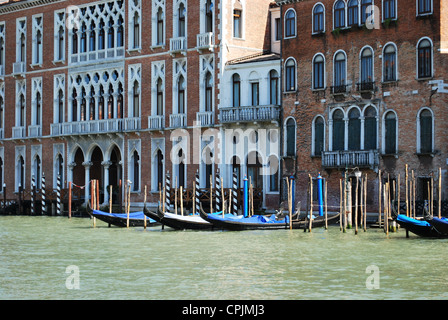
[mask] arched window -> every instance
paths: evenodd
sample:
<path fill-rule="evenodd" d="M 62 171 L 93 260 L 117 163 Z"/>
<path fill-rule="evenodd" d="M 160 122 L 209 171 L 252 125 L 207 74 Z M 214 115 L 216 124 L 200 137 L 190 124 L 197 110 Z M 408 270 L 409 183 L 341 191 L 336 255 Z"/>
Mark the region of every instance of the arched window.
<path fill-rule="evenodd" d="M 25 50 L 26 42 L 25 35 L 23 32 L 20 37 L 20 62 L 25 62 L 26 54 Z"/>
<path fill-rule="evenodd" d="M 206 3 L 206 28 L 205 32 L 213 32 L 213 4 L 212 0 L 207 0 Z"/>
<path fill-rule="evenodd" d="M 40 189 L 41 187 L 41 161 L 39 156 L 37 155 L 36 154 L 33 165 L 33 174 L 35 178 L 36 185 L 36 189 Z M 23 184 L 22 185 L 23 187 Z"/>
<path fill-rule="evenodd" d="M 349 113 L 348 116 L 348 149 L 351 150 L 359 150 L 361 149 L 360 145 L 361 127 L 360 113 L 358 109 L 356 108 L 352 108 Z"/>
<path fill-rule="evenodd" d="M 133 151 L 131 162 L 132 166 L 131 169 L 132 185 L 132 190 L 134 191 L 138 191 L 139 189 L 139 156 L 137 151 L 135 150 Z"/>
<path fill-rule="evenodd" d="M 348 13 L 347 17 L 348 21 L 348 26 L 351 26 L 358 25 L 359 21 L 359 1 L 357 0 L 350 0 L 348 3 Z"/>
<path fill-rule="evenodd" d="M 285 37 L 294 37 L 296 34 L 296 14 L 294 10 L 290 9 L 286 12 L 285 17 Z"/>
<path fill-rule="evenodd" d="M 78 31 L 75 27 L 73 30 L 72 39 L 72 54 L 77 54 L 78 52 Z"/>
<path fill-rule="evenodd" d="M 368 90 L 372 89 L 372 83 L 374 82 L 373 75 L 373 51 L 369 48 L 364 48 L 361 53 L 361 63 L 360 70 L 361 68 L 360 78 L 361 90 Z"/>
<path fill-rule="evenodd" d="M 177 113 L 180 114 L 184 114 L 185 112 L 185 103 L 186 99 L 185 92 L 185 86 L 186 86 L 184 77 L 182 76 L 180 76 L 178 80 L 177 86 L 178 92 L 177 107 Z"/>
<path fill-rule="evenodd" d="M 163 17 L 163 12 L 162 8 L 159 8 L 157 14 L 157 28 L 156 39 L 157 45 L 162 45 L 164 42 L 164 38 Z"/>
<path fill-rule="evenodd" d="M 335 151 L 340 151 L 344 150 L 345 140 L 345 130 L 344 115 L 342 111 L 343 110 L 338 109 L 334 111 L 332 118 L 333 122 L 332 123 L 333 128 L 332 137 L 332 150 Z"/>
<path fill-rule="evenodd" d="M 178 13 L 178 36 L 181 37 L 185 37 L 186 23 L 185 25 L 186 17 L 186 9 L 184 4 L 182 2 L 179 6 Z"/>
<path fill-rule="evenodd" d="M 81 36 L 80 51 L 81 53 L 85 53 L 87 50 L 87 34 L 86 27 L 85 23 L 83 23 L 81 29 Z"/>
<path fill-rule="evenodd" d="M 58 60 L 63 60 L 64 58 L 64 36 L 65 34 L 64 29 L 62 26 L 59 28 L 58 35 L 58 56 L 57 54 Z"/>
<path fill-rule="evenodd" d="M 240 77 L 236 72 L 232 77 L 232 81 L 233 87 L 232 85 L 233 91 L 233 107 L 239 107 L 240 105 L 241 100 L 240 85 Z"/>
<path fill-rule="evenodd" d="M 420 149 L 418 152 L 423 154 L 428 153 L 433 153 L 433 117 L 431 111 L 427 109 L 425 109 L 420 112 L 419 119 L 419 129 Z"/>
<path fill-rule="evenodd" d="M 376 109 L 372 106 L 369 106 L 364 112 L 364 150 L 373 150 L 377 149 L 377 113 Z"/>
<path fill-rule="evenodd" d="M 140 46 L 140 20 L 138 12 L 135 12 L 133 19 L 133 48 L 139 48 Z"/>
<path fill-rule="evenodd" d="M 237 182 L 237 188 L 241 187 L 240 186 L 241 176 L 241 167 L 240 160 L 237 156 L 233 156 L 232 159 L 232 173 L 234 173 L 236 174 Z"/>
<path fill-rule="evenodd" d="M 205 109 L 204 111 L 208 112 L 212 111 L 212 106 L 213 98 L 212 94 L 213 90 L 213 79 L 211 73 L 207 71 L 205 78 Z"/>
<path fill-rule="evenodd" d="M 5 116 L 4 111 L 5 113 L 4 106 L 4 101 L 3 97 L 0 96 L 0 129 L 4 129 L 4 118 Z M 3 138 L 4 136 L 4 131 L 3 133 Z M 0 181 L 1 183 L 1 179 Z"/>
<path fill-rule="evenodd" d="M 156 166 L 157 166 L 155 171 L 157 176 L 155 181 L 157 185 L 156 184 L 156 188 L 152 188 L 159 191 L 161 190 L 164 183 L 163 163 L 163 155 L 161 150 L 159 149 L 156 154 L 156 160 L 155 162 Z"/>
<path fill-rule="evenodd" d="M 34 121 L 35 125 L 41 125 L 41 106 L 42 102 L 41 100 L 41 96 L 40 92 L 37 92 L 36 95 L 36 104 L 35 113 L 35 117 Z"/>
<path fill-rule="evenodd" d="M 63 158 L 61 154 L 58 154 L 56 164 L 56 177 L 59 176 L 60 176 L 61 181 L 61 185 L 63 185 L 64 176 L 63 171 Z"/>
<path fill-rule="evenodd" d="M 344 28 L 345 26 L 345 2 L 342 0 L 337 0 L 334 6 L 334 28 Z"/>
<path fill-rule="evenodd" d="M 313 155 L 316 156 L 320 156 L 324 150 L 324 140 L 325 130 L 324 132 L 325 126 L 323 117 L 319 116 L 314 120 L 314 144 Z"/>
<path fill-rule="evenodd" d="M 250 179 L 253 186 L 255 188 L 263 189 L 263 185 L 262 164 L 262 159 L 260 155 L 257 151 L 253 151 L 248 154 L 246 163 L 247 165 L 247 178 Z"/>
<path fill-rule="evenodd" d="M 285 68 L 285 91 L 294 91 L 296 87 L 296 66 L 295 61 L 291 58 L 286 61 Z"/>
<path fill-rule="evenodd" d="M 35 61 L 36 64 L 41 63 L 42 63 L 42 59 L 41 55 L 42 51 L 42 35 L 40 31 L 38 31 L 36 36 L 36 40 Z"/>
<path fill-rule="evenodd" d="M 71 114 L 72 118 L 72 122 L 74 122 L 78 121 L 78 115 L 77 117 L 78 109 L 77 94 L 75 89 L 73 89 L 72 98 L 72 112 Z"/>
<path fill-rule="evenodd" d="M 120 15 L 120 17 L 118 20 L 117 37 L 117 47 L 122 47 L 124 44 L 124 32 L 123 23 L 123 19 Z"/>
<path fill-rule="evenodd" d="M 177 175 L 178 179 L 178 187 L 183 187 L 184 189 L 186 185 L 185 180 L 185 175 L 186 171 L 185 164 L 185 157 L 184 153 L 182 149 L 180 149 L 178 153 Z"/>
<path fill-rule="evenodd" d="M 98 42 L 98 50 L 102 50 L 105 49 L 105 25 L 103 20 L 101 19 L 100 23 L 99 24 Z"/>
<path fill-rule="evenodd" d="M 295 156 L 296 142 L 296 124 L 294 120 L 295 119 L 289 118 L 286 122 L 286 156 Z"/>
<path fill-rule="evenodd" d="M 388 81 L 396 81 L 397 79 L 397 55 L 396 48 L 393 44 L 389 44 L 385 46 L 383 54 L 383 81 L 387 82 Z"/>
<path fill-rule="evenodd" d="M 325 29 L 324 24 L 325 19 L 324 14 L 324 7 L 323 5 L 319 3 L 320 4 L 316 4 L 313 10 L 313 33 L 319 33 L 324 32 Z"/>
<path fill-rule="evenodd" d="M 114 27 L 114 23 L 112 18 L 110 18 L 108 24 L 108 35 L 107 33 L 108 41 L 108 48 L 114 48 L 115 44 L 114 43 L 115 32 Z"/>
<path fill-rule="evenodd" d="M 4 192 L 5 190 L 3 188 L 4 179 L 3 178 L 3 170 L 4 172 L 3 164 L 3 160 L 4 159 L 0 158 L 0 192 Z"/>
<path fill-rule="evenodd" d="M 95 27 L 95 23 L 92 21 L 90 25 L 89 45 L 89 51 L 95 51 L 96 49 L 96 36 Z"/>
<path fill-rule="evenodd" d="M 19 189 L 19 187 L 24 188 L 25 186 L 25 169 L 24 164 L 25 166 L 24 160 L 22 156 L 19 156 L 19 158 L 17 164 L 17 171 L 16 175 L 17 179 L 17 183 L 16 188 L 17 186 L 17 192 Z"/>
<path fill-rule="evenodd" d="M 138 81 L 134 81 L 133 92 L 133 117 L 139 117 L 140 115 L 140 91 Z"/>
<path fill-rule="evenodd" d="M 18 126 L 22 127 L 25 126 L 25 99 L 23 94 L 21 94 L 19 98 L 19 108 L 18 112 L 19 112 Z"/>
<path fill-rule="evenodd" d="M 279 104 L 279 76 L 276 70 L 271 70 L 269 74 L 270 80 L 270 104 L 275 105 Z"/>
<path fill-rule="evenodd" d="M 397 151 L 397 143 L 396 145 L 397 137 L 397 120 L 396 115 L 394 112 L 390 111 L 388 112 L 387 112 L 384 118 L 384 126 L 385 130 L 384 135 L 384 153 L 387 154 L 395 154 Z"/>
<path fill-rule="evenodd" d="M 157 82 L 157 115 L 163 115 L 164 113 L 163 108 L 164 110 L 163 101 L 163 82 L 161 78 L 159 78 Z"/>
<path fill-rule="evenodd" d="M 323 55 L 319 54 L 314 57 L 313 62 L 313 89 L 323 89 L 325 86 L 325 68 L 324 59 Z"/>
<path fill-rule="evenodd" d="M 432 44 L 429 39 L 425 38 L 420 40 L 418 44 L 417 51 L 417 72 L 418 78 L 423 78 L 432 77 Z"/>
<path fill-rule="evenodd" d="M 339 52 L 335 55 L 334 62 L 334 92 L 332 93 L 345 92 L 346 90 L 346 57 L 344 53 L 345 52 Z"/>

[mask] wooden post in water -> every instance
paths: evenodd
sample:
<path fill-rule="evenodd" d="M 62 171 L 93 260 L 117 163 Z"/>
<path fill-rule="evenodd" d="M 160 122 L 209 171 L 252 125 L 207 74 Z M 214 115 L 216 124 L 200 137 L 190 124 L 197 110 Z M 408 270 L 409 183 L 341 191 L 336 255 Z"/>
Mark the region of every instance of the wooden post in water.
<path fill-rule="evenodd" d="M 431 216 L 433 216 L 434 200 L 434 176 L 432 172 L 431 174 L 431 203 L 430 212 Z"/>
<path fill-rule="evenodd" d="M 292 214 L 293 198 L 292 189 L 293 191 L 292 185 L 293 181 L 290 181 L 289 177 L 286 177 L 286 179 L 288 183 L 288 202 L 289 220 L 289 227 L 291 231 L 292 229 Z"/>
<path fill-rule="evenodd" d="M 129 228 L 129 222 L 130 206 L 130 195 L 131 187 L 130 183 L 132 182 L 128 181 L 128 187 L 127 204 L 127 228 Z"/>
<path fill-rule="evenodd" d="M 355 196 L 355 235 L 359 234 L 358 233 L 358 180 L 360 179 L 356 178 Z"/>
<path fill-rule="evenodd" d="M 176 214 L 178 214 L 177 206 L 178 200 L 177 196 L 178 192 L 177 181 L 177 176 L 174 176 L 174 180 L 175 192 L 175 200 L 174 207 L 175 205 L 174 214 L 178 215 Z"/>
<path fill-rule="evenodd" d="M 328 229 L 328 224 L 327 207 L 327 181 L 326 179 L 324 180 L 325 186 L 325 229 Z"/>
<path fill-rule="evenodd" d="M 110 193 L 109 202 L 109 212 L 112 213 L 112 205 L 113 201 L 112 196 L 113 198 L 112 193 L 112 191 L 113 189 L 111 184 L 109 187 L 110 192 L 108 193 Z"/>
<path fill-rule="evenodd" d="M 95 185 L 94 180 L 91 180 L 90 184 L 91 190 L 91 200 L 90 198 L 91 204 L 91 208 L 94 210 L 96 210 L 94 199 L 95 195 Z M 96 225 L 96 217 L 93 217 L 93 226 L 95 229 Z"/>
<path fill-rule="evenodd" d="M 313 211 L 313 184 L 312 177 L 309 173 L 310 185 L 310 209 L 309 226 L 309 231 L 310 233 L 312 229 Z"/>
<path fill-rule="evenodd" d="M 193 189 L 192 206 L 192 215 L 195 215 L 196 213 L 196 184 L 194 180 L 193 185 Z"/>
<path fill-rule="evenodd" d="M 99 200 L 100 201 L 99 197 L 100 199 L 99 194 L 99 180 L 96 180 L 96 193 L 97 191 L 96 196 L 97 206 L 97 210 L 100 210 Z"/>
<path fill-rule="evenodd" d="M 414 220 L 416 216 L 415 200 L 415 198 L 416 184 L 415 178 L 413 175 L 413 191 L 412 189 L 413 195 L 413 208 Z"/>
<path fill-rule="evenodd" d="M 182 217 L 184 215 L 183 208 L 183 186 L 180 186 L 180 190 L 179 194 L 180 202 L 181 213 Z"/>
<path fill-rule="evenodd" d="M 210 177 L 210 213 L 213 213 L 213 198 L 212 185 L 213 179 L 211 174 Z"/>
<path fill-rule="evenodd" d="M 347 222 L 347 187 L 346 174 L 345 172 L 344 187 L 343 185 L 344 197 L 343 202 L 344 206 L 343 211 L 344 220 L 343 225 L 343 231 L 345 234 Z"/>
<path fill-rule="evenodd" d="M 381 174 L 381 170 L 379 170 L 378 175 L 378 181 L 379 191 L 378 202 L 379 204 L 378 209 L 379 213 L 378 214 L 378 218 L 379 228 L 381 228 L 381 219 L 382 212 L 381 207 L 382 189 Z"/>
<path fill-rule="evenodd" d="M 343 196 L 342 183 L 342 179 L 340 179 L 340 210 L 339 208 L 340 216 L 340 231 L 344 230 L 343 229 L 342 225 L 343 221 L 342 222 L 343 216 L 343 206 L 342 208 L 343 200 Z"/>
<path fill-rule="evenodd" d="M 72 207 L 72 183 L 70 180 L 69 185 L 69 196 L 68 201 L 69 219 L 71 219 Z"/>
<path fill-rule="evenodd" d="M 397 189 L 397 197 L 398 195 L 397 202 L 397 213 L 400 214 L 400 201 L 401 195 L 400 188 L 401 190 L 400 181 L 400 174 L 398 174 Z"/>
<path fill-rule="evenodd" d="M 364 220 L 363 227 L 365 232 L 366 230 L 366 226 L 367 226 L 366 222 L 367 210 L 367 183 L 368 179 L 367 176 L 367 172 L 365 176 L 364 187 Z"/>
<path fill-rule="evenodd" d="M 225 211 L 225 199 L 223 183 L 223 179 L 221 176 L 220 180 L 221 184 L 221 190 L 222 206 L 222 217 L 224 217 Z"/>
<path fill-rule="evenodd" d="M 441 175 L 442 177 L 441 167 L 439 167 L 438 187 L 438 217 L 440 220 L 441 216 L 441 184 L 442 180 Z"/>
<path fill-rule="evenodd" d="M 147 197 L 147 187 L 145 184 L 144 191 L 144 207 L 146 207 Z M 146 216 L 144 213 L 144 229 L 148 228 L 147 227 L 147 223 Z"/>
<path fill-rule="evenodd" d="M 409 192 L 408 185 L 408 164 L 406 164 L 405 167 L 405 179 L 406 195 L 405 199 L 406 207 L 406 216 L 409 216 L 408 196 Z"/>

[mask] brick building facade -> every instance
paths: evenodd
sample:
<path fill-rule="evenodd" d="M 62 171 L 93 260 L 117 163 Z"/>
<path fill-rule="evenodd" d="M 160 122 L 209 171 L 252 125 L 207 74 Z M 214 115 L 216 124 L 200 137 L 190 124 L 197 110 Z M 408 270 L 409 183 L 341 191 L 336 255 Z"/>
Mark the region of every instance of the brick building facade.
<path fill-rule="evenodd" d="M 173 182 L 191 189 L 196 171 L 200 173 L 202 189 L 208 187 L 208 174 L 214 174 L 221 163 L 204 163 L 211 153 L 220 151 L 206 149 L 211 140 L 202 134 L 213 127 L 220 131 L 219 110 L 226 84 L 222 80 L 227 61 L 262 53 L 270 49 L 270 0 L 142 0 L 96 1 L 22 0 L 4 2 L 0 7 L 0 69 L 1 143 L 0 147 L 1 171 L 1 183 L 6 185 L 6 198 L 13 199 L 20 187 L 30 191 L 33 176 L 39 190 L 42 174 L 46 179 L 48 189 L 56 189 L 57 175 L 61 176 L 63 187 L 70 181 L 79 186 L 85 186 L 92 179 L 99 179 L 103 203 L 109 202 L 108 185 L 117 186 L 119 180 L 131 182 L 131 202 L 142 204 L 144 187 L 148 187 L 149 195 L 148 202 L 156 203 L 159 198 L 159 187 L 164 185 L 166 174 L 170 173 Z M 230 180 L 225 176 L 225 186 L 230 188 Z M 85 188 L 85 198 L 89 199 L 89 188 Z"/>
<path fill-rule="evenodd" d="M 328 200 L 331 211 L 339 207 L 339 182 L 347 171 L 349 177 L 354 177 L 354 172 L 359 170 L 368 177 L 368 191 L 367 198 L 368 210 L 378 212 L 378 174 L 381 170 L 383 181 L 400 178 L 402 200 L 405 192 L 405 165 L 409 166 L 409 178 L 413 170 L 416 180 L 416 200 L 428 199 L 427 183 L 431 176 L 438 179 L 438 168 L 442 170 L 442 199 L 446 201 L 448 151 L 447 147 L 448 57 L 446 49 L 447 13 L 446 2 L 437 0 L 351 0 L 293 1 L 276 1 L 281 9 L 283 36 L 282 42 L 283 106 L 284 147 L 282 160 L 284 176 L 294 175 L 296 179 L 296 199 L 302 200 L 302 211 L 305 207 L 309 173 L 315 178 L 320 172 L 328 183 Z"/>

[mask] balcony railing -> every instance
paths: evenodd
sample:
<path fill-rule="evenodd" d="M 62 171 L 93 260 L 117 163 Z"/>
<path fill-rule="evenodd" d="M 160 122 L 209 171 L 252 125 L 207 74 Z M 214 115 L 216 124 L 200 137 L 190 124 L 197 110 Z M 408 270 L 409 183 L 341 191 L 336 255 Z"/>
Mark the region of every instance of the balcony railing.
<path fill-rule="evenodd" d="M 274 121 L 278 121 L 280 114 L 280 110 L 279 106 L 275 105 L 265 105 L 261 106 L 248 106 L 240 107 L 220 108 L 220 120 L 222 123 L 245 122 L 251 122 Z"/>
<path fill-rule="evenodd" d="M 214 123 L 214 112 L 212 111 L 206 111 L 202 112 L 198 112 L 196 113 L 196 117 L 197 125 L 201 126 L 199 127 L 203 127 L 212 126 Z"/>
<path fill-rule="evenodd" d="M 13 74 L 17 75 L 18 74 L 22 74 L 26 72 L 25 67 L 25 62 L 16 62 L 14 63 L 13 64 Z"/>
<path fill-rule="evenodd" d="M 124 129 L 124 119 L 105 119 L 103 120 L 94 120 L 73 122 L 55 123 L 51 124 L 51 136 L 59 136 L 79 134 L 105 133 L 122 132 Z"/>
<path fill-rule="evenodd" d="M 378 166 L 379 162 L 379 154 L 377 150 L 358 150 L 354 151 L 350 150 L 346 150 L 342 151 L 322 151 L 322 166 L 325 168 L 344 168 L 363 167 L 374 168 Z"/>
<path fill-rule="evenodd" d="M 198 51 L 199 50 L 208 49 L 212 51 L 214 42 L 214 35 L 212 32 L 209 32 L 205 33 L 197 34 L 197 43 L 196 47 Z"/>
<path fill-rule="evenodd" d="M 171 114 L 170 117 L 170 127 L 173 128 L 179 128 L 186 127 L 187 123 L 187 121 L 186 114 L 182 113 L 178 114 Z"/>
<path fill-rule="evenodd" d="M 18 139 L 27 137 L 26 136 L 26 127 L 24 126 L 17 126 L 12 128 L 12 138 Z"/>
<path fill-rule="evenodd" d="M 331 94 L 343 94 L 347 92 L 347 85 L 334 85 L 336 86 L 331 86 Z"/>
<path fill-rule="evenodd" d="M 70 63 L 74 64 L 81 63 L 91 62 L 95 61 L 111 59 L 115 58 L 124 57 L 125 52 L 124 47 L 111 48 L 93 51 L 86 52 L 82 52 L 70 55 Z"/>
<path fill-rule="evenodd" d="M 170 41 L 170 53 L 182 52 L 186 51 L 187 48 L 186 37 L 179 37 L 175 38 L 171 38 Z"/>
<path fill-rule="evenodd" d="M 31 138 L 40 137 L 42 136 L 42 129 L 41 125 L 30 125 L 28 128 L 28 137 L 33 137 Z"/>
<path fill-rule="evenodd" d="M 365 81 L 363 82 L 357 83 L 357 90 L 358 92 L 373 91 L 375 90 L 375 82 Z"/>
<path fill-rule="evenodd" d="M 165 120 L 165 116 L 163 115 L 157 115 L 155 116 L 149 116 L 148 119 L 148 128 L 151 130 L 163 130 L 165 125 L 164 126 Z"/>
<path fill-rule="evenodd" d="M 128 132 L 133 131 L 137 131 L 141 130 L 141 121 L 140 117 L 134 117 L 130 118 L 125 118 L 124 121 L 124 126 L 125 124 L 124 130 Z"/>

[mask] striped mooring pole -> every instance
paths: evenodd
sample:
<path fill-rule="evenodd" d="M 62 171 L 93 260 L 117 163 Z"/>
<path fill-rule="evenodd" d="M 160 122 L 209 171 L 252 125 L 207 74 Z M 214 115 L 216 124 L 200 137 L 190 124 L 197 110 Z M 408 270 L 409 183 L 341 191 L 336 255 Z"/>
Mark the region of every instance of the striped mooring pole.
<path fill-rule="evenodd" d="M 220 212 L 221 210 L 221 199 L 222 201 L 221 195 L 220 176 L 219 170 L 218 168 L 216 173 L 215 180 L 215 188 L 216 208 L 216 212 Z"/>
<path fill-rule="evenodd" d="M 61 215 L 61 178 L 59 174 L 57 177 L 57 215 Z"/>
<path fill-rule="evenodd" d="M 232 202 L 232 212 L 235 216 L 236 215 L 238 214 L 237 199 L 237 185 L 238 187 L 237 174 L 235 170 L 233 173 L 233 177 Z"/>
<path fill-rule="evenodd" d="M 199 174 L 197 169 L 196 173 L 195 178 L 196 187 L 195 185 L 195 194 L 196 212 L 200 213 L 199 212 L 200 208 L 200 200 L 199 198 L 200 194 L 199 187 L 200 189 L 199 178 Z"/>
<path fill-rule="evenodd" d="M 42 199 L 42 215 L 46 215 L 47 211 L 46 210 L 46 204 L 45 187 L 45 176 L 43 172 L 42 174 L 42 183 L 41 187 Z"/>
<path fill-rule="evenodd" d="M 35 178 L 33 174 L 31 184 L 31 215 L 33 215 L 35 214 L 34 205 L 35 195 L 34 191 L 35 185 Z"/>
<path fill-rule="evenodd" d="M 166 175 L 166 185 L 165 189 L 166 189 L 165 193 L 166 197 L 166 212 L 170 212 L 171 211 L 171 207 L 170 194 L 171 194 L 170 187 L 170 177 L 169 170 Z"/>

